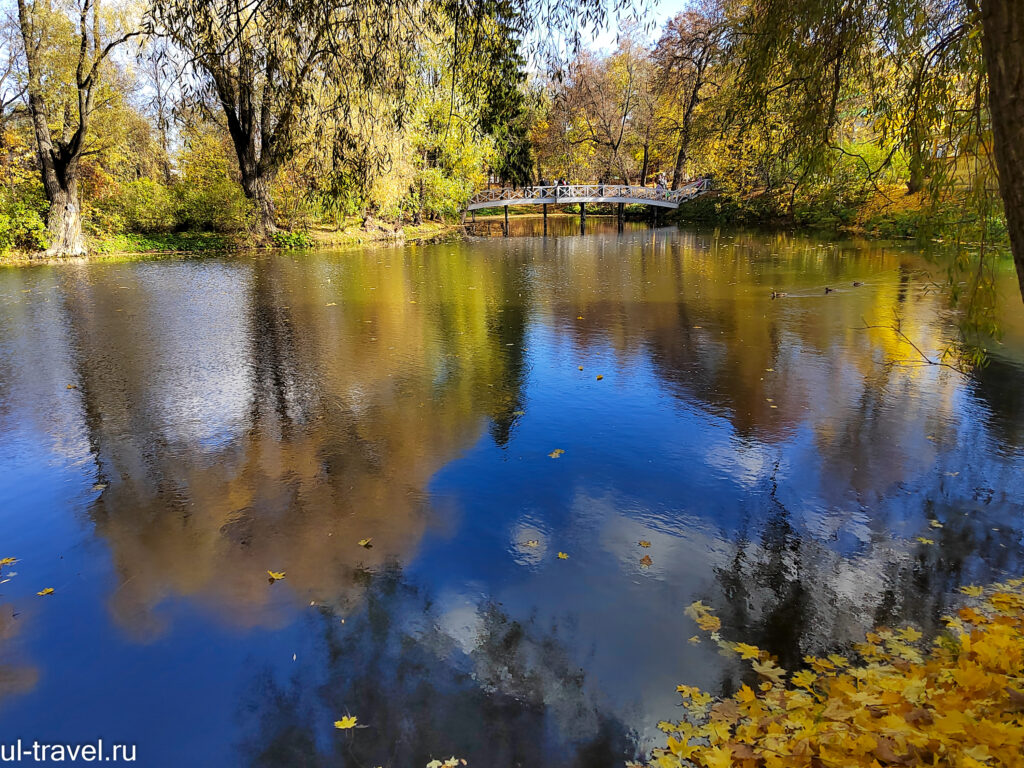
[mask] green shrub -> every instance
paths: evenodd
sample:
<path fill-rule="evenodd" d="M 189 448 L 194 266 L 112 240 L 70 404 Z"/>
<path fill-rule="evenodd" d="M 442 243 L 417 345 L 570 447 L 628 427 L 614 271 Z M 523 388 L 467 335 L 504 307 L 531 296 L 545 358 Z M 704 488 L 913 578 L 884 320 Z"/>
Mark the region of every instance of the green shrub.
<path fill-rule="evenodd" d="M 48 245 L 47 233 L 44 216 L 48 206 L 42 194 L 41 184 L 17 189 L 15 195 L 7 191 L 0 192 L 0 252 L 5 252 L 15 248 L 27 250 L 44 250 Z"/>
<path fill-rule="evenodd" d="M 170 231 L 176 226 L 176 208 L 174 199 L 169 189 L 151 178 L 140 179 L 119 185 L 117 192 L 92 202 L 90 214 L 97 219 L 97 227 L 107 232 L 126 231 L 140 233 L 153 233 Z"/>
<path fill-rule="evenodd" d="M 214 179 L 204 184 L 191 183 L 187 178 L 176 186 L 174 190 L 177 204 L 177 225 L 179 229 L 232 233 L 246 230 L 252 221 L 253 211 L 252 203 L 246 198 L 240 185 L 227 178 Z"/>
<path fill-rule="evenodd" d="M 281 230 L 273 233 L 272 238 L 275 247 L 287 249 L 300 249 L 314 247 L 315 241 L 311 236 L 304 232 L 290 232 Z"/>

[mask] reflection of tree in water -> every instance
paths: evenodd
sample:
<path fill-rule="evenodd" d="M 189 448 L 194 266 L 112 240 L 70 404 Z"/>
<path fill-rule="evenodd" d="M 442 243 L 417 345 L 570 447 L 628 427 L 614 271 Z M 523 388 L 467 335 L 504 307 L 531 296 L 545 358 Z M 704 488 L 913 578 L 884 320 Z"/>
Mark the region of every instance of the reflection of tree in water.
<path fill-rule="evenodd" d="M 558 625 L 545 629 L 535 621 L 515 622 L 495 603 L 477 609 L 469 621 L 461 614 L 454 620 L 440 612 L 428 594 L 407 582 L 395 567 L 365 574 L 364 604 L 342 624 L 336 612 L 326 609 L 311 619 L 324 639 L 321 656 L 283 687 L 266 672 L 251 681 L 244 717 L 251 735 L 241 747 L 248 765 L 421 766 L 432 758 L 456 754 L 477 766 L 620 766 L 635 755 L 635 741 L 621 722 L 601 710 L 584 685 L 584 675 L 566 651 L 573 638 L 561 636 Z M 368 727 L 342 733 L 330 728 L 332 722 L 348 712 Z M 570 744 L 569 752 L 560 752 L 558 744 Z"/>
<path fill-rule="evenodd" d="M 171 265 L 150 284 L 134 269 L 109 280 L 69 281 L 63 286 L 87 428 L 103 489 L 91 512 L 97 531 L 111 547 L 120 582 L 110 601 L 117 622 L 143 636 L 161 632 L 158 605 L 168 597 L 187 596 L 213 608 L 221 618 L 244 625 L 280 623 L 291 609 L 278 596 L 289 593 L 304 602 L 360 592 L 352 572 L 413 556 L 428 522 L 424 491 L 434 472 L 477 441 L 489 419 L 505 437 L 521 398 L 523 303 L 506 299 L 520 276 L 465 259 L 406 261 L 369 251 L 364 258 L 344 262 L 338 289 L 312 271 L 294 269 L 282 259 L 210 265 L 200 279 Z M 266 569 L 286 571 L 286 587 L 268 591 Z M 370 550 L 355 544 L 372 537 Z"/>
<path fill-rule="evenodd" d="M 967 514 L 963 506 L 935 494 L 919 499 L 927 518 L 942 524 L 925 532 L 935 544 L 894 541 L 887 532 L 854 553 L 841 554 L 800 527 L 777 495 L 777 464 L 768 481 L 769 508 L 756 535 L 745 529 L 738 534 L 730 565 L 715 570 L 721 594 L 711 599 L 723 621 L 723 636 L 729 640 L 751 643 L 777 656 L 781 666 L 792 670 L 803 666 L 803 656 L 849 651 L 871 627 L 914 625 L 930 636 L 942 630 L 941 618 L 955 609 L 953 596 L 962 585 L 994 582 L 1007 573 L 1018 573 L 1023 569 L 1020 526 L 1006 523 L 994 527 L 983 503 Z M 739 684 L 727 674 L 721 685 L 725 693 L 734 690 Z M 741 674 L 750 676 L 750 670 L 744 667 Z"/>
<path fill-rule="evenodd" d="M 35 687 L 39 679 L 39 672 L 37 668 L 17 663 L 11 663 L 6 657 L 9 644 L 12 639 L 22 629 L 21 625 L 24 620 L 17 617 L 13 604 L 0 604 L 0 705 L 6 698 L 30 692 Z"/>
<path fill-rule="evenodd" d="M 770 476 L 769 506 L 761 533 L 759 546 L 755 549 L 742 532 L 729 568 L 715 569 L 726 601 L 721 618 L 727 634 L 767 650 L 778 656 L 782 666 L 791 668 L 800 663 L 803 653 L 801 640 L 810 620 L 811 596 L 802 538 L 792 525 L 790 513 L 777 497 L 777 481 L 778 463 Z"/>

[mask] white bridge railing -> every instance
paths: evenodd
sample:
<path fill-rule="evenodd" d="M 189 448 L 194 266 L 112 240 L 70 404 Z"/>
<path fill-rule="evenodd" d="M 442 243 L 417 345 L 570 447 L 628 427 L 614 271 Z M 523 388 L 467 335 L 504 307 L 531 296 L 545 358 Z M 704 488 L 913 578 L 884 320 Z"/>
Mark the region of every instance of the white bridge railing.
<path fill-rule="evenodd" d="M 644 203 L 672 208 L 707 191 L 710 185 L 706 178 L 689 183 L 675 190 L 634 185 L 602 184 L 578 184 L 537 186 L 518 188 L 493 188 L 480 191 L 469 197 L 466 208 L 470 210 L 498 206 L 559 203 L 603 202 Z"/>

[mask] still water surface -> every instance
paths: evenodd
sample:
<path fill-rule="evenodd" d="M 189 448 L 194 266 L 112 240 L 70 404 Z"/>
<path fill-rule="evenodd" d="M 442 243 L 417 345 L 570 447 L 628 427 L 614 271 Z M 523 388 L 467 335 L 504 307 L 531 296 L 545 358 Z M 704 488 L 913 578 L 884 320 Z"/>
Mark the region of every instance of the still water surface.
<path fill-rule="evenodd" d="M 766 647 L 792 668 L 805 653 L 842 650 L 873 624 L 907 622 L 932 631 L 961 586 L 1021 573 L 1024 550 L 1024 319 L 1008 269 L 1003 276 L 1004 336 L 986 370 L 968 376 L 917 362 L 915 351 L 884 326 L 894 322 L 929 355 L 955 337 L 955 321 L 931 286 L 924 258 L 905 248 L 784 236 L 613 227 L 597 220 L 588 236 L 519 237 L 394 248 L 4 270 L 0 274 L 0 556 L 19 559 L 0 574 L 0 740 L 135 743 L 145 766 L 417 766 L 454 753 L 476 766 L 616 766 L 657 744 L 656 722 L 677 716 L 676 683 L 731 692 L 745 673 L 704 641 L 682 610 L 700 598 L 722 615 L 725 637 Z M 331 724 L 347 713 L 367 727 L 342 733 Z M 512 222 L 524 234 L 537 229 L 535 219 Z"/>

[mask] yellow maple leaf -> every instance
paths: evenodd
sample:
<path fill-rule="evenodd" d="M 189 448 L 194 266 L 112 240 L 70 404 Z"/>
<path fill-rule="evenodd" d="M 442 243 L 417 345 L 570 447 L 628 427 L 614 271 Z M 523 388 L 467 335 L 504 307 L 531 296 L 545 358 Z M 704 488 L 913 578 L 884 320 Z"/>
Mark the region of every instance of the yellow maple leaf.
<path fill-rule="evenodd" d="M 752 661 L 752 667 L 758 674 L 776 683 L 781 683 L 786 670 L 779 667 L 770 659 L 762 663 L 756 661 Z"/>
<path fill-rule="evenodd" d="M 792 675 L 792 683 L 799 687 L 810 689 L 816 681 L 817 677 L 813 671 L 809 670 L 802 670 Z"/>
<path fill-rule="evenodd" d="M 701 640 L 699 636 L 693 635 L 695 636 L 691 636 L 688 640 L 689 643 L 694 645 L 698 644 L 702 641 Z"/>
<path fill-rule="evenodd" d="M 735 696 L 737 700 L 744 704 L 750 704 L 757 698 L 756 694 L 748 685 L 744 684 Z"/>
<path fill-rule="evenodd" d="M 710 614 L 703 614 L 696 619 L 696 622 L 701 629 L 708 632 L 717 632 L 721 627 L 721 622 L 719 618 Z"/>
<path fill-rule="evenodd" d="M 341 719 L 334 722 L 335 728 L 341 730 L 348 730 L 356 727 L 357 721 L 357 716 L 343 716 Z"/>
<path fill-rule="evenodd" d="M 569 559 L 569 555 L 567 553 L 559 551 L 557 554 L 558 559 L 566 560 Z"/>
<path fill-rule="evenodd" d="M 646 540 L 640 540 L 638 543 L 640 547 L 647 548 L 651 547 L 651 542 Z"/>
<path fill-rule="evenodd" d="M 525 546 L 529 547 L 534 548 L 539 546 L 539 541 L 537 540 L 528 540 L 525 542 Z"/>
<path fill-rule="evenodd" d="M 358 545 L 365 548 L 370 548 L 372 545 L 372 537 L 368 537 L 358 541 Z"/>
<path fill-rule="evenodd" d="M 649 555 L 646 555 L 641 558 L 640 562 L 641 566 L 647 567 L 651 566 L 653 562 Z"/>
<path fill-rule="evenodd" d="M 267 573 L 271 581 L 275 581 L 280 580 L 285 578 L 285 572 L 277 572 L 269 570 L 268 569 Z"/>
<path fill-rule="evenodd" d="M 755 646 L 740 642 L 734 645 L 733 649 L 740 655 L 741 659 L 756 659 L 760 657 L 761 650 Z"/>
<path fill-rule="evenodd" d="M 942 523 L 936 520 L 931 520 L 929 524 L 930 524 L 931 527 L 936 529 L 940 529 L 944 527 Z"/>
<path fill-rule="evenodd" d="M 13 564 L 17 562 L 17 559 L 12 557 L 5 557 L 0 560 L 0 567 Z"/>
<path fill-rule="evenodd" d="M 703 751 L 701 756 L 703 764 L 706 768 L 733 768 L 732 751 L 729 747 L 723 747 L 715 746 Z"/>
<path fill-rule="evenodd" d="M 54 593 L 54 588 L 48 587 L 36 593 L 40 596 L 46 596 Z"/>
<path fill-rule="evenodd" d="M 917 541 L 923 544 L 927 545 L 931 545 L 935 543 L 932 539 L 919 536 L 915 537 Z"/>
<path fill-rule="evenodd" d="M 547 455 L 551 458 L 557 459 L 558 458 L 565 453 L 564 449 L 557 448 L 559 449 L 555 449 Z"/>
<path fill-rule="evenodd" d="M 973 597 L 979 597 L 984 593 L 984 589 L 980 586 L 971 585 L 969 586 L 962 586 L 959 591 L 964 594 Z"/>

